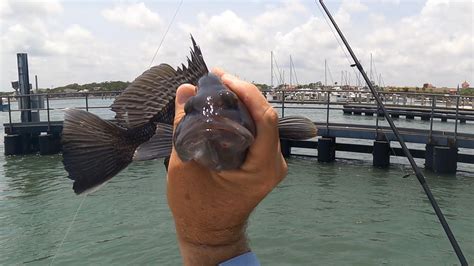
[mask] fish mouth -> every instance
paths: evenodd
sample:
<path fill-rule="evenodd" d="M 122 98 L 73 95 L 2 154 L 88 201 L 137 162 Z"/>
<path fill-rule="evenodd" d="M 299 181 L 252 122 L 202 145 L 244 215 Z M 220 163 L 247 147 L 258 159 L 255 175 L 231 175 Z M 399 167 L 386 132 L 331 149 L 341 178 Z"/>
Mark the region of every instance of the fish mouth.
<path fill-rule="evenodd" d="M 175 137 L 175 148 L 180 158 L 184 161 L 195 160 L 207 167 L 216 170 L 220 170 L 236 168 L 241 164 L 235 158 L 246 156 L 242 156 L 254 140 L 253 134 L 244 126 L 224 116 L 218 116 L 206 117 L 199 115 L 186 117 L 177 127 Z"/>

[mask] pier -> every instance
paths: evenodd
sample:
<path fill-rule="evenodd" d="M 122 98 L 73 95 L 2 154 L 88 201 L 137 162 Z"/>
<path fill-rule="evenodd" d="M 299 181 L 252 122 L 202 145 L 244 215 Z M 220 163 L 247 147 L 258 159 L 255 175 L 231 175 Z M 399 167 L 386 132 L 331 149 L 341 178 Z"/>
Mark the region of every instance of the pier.
<path fill-rule="evenodd" d="M 325 163 L 334 161 L 338 151 L 372 154 L 374 167 L 389 167 L 391 156 L 404 156 L 401 148 L 391 147 L 391 142 L 397 140 L 390 128 L 378 125 L 381 114 L 368 91 L 338 90 L 322 87 L 321 89 L 292 92 L 284 90 L 274 91 L 270 102 L 279 111 L 281 116 L 285 116 L 285 110 L 303 110 L 325 115 L 325 121 L 314 121 L 318 129 L 318 138 L 306 141 L 298 141 L 281 139 L 281 149 L 284 156 L 298 155 L 307 156 L 312 155 L 292 153 L 292 148 L 316 149 L 318 161 Z M 474 120 L 473 97 L 463 97 L 459 95 L 445 95 L 410 93 L 393 93 L 381 92 L 385 102 L 393 103 L 387 105 L 388 113 L 393 117 L 404 116 L 408 119 L 420 118 L 431 122 L 429 129 L 399 128 L 401 136 L 405 142 L 425 145 L 423 149 L 410 149 L 415 158 L 425 159 L 425 168 L 441 173 L 454 173 L 457 169 L 457 163 L 474 164 L 474 155 L 465 153 L 466 149 L 474 151 L 474 134 L 458 133 L 458 124 Z M 103 109 L 110 111 L 110 106 L 106 104 L 91 106 L 90 100 L 111 99 L 121 93 L 104 91 L 46 94 L 31 94 L 30 89 L 26 54 L 17 54 L 19 79 L 11 84 L 19 93 L 14 96 L 7 96 L 6 100 L 8 107 L 8 122 L 4 124 L 4 154 L 10 156 L 37 153 L 43 155 L 61 153 L 61 137 L 63 124 L 61 111 L 67 108 L 74 108 L 92 111 Z M 348 114 L 372 116 L 376 113 L 375 125 L 347 123 L 342 124 L 330 121 L 330 112 L 336 110 Z M 455 128 L 453 132 L 433 130 L 433 119 L 454 120 Z M 52 107 L 50 103 L 74 98 L 76 104 L 72 106 Z M 351 139 L 350 143 L 338 142 L 342 139 Z M 449 108 L 453 102 L 457 108 Z M 51 119 L 53 111 L 57 119 Z M 109 116 L 103 119 L 113 119 Z M 459 153 L 460 147 L 464 153 Z"/>
<path fill-rule="evenodd" d="M 459 123 L 466 123 L 466 121 L 474 121 L 474 109 L 460 109 L 456 113 L 456 109 L 439 107 L 433 108 L 418 106 L 408 106 L 386 105 L 386 108 L 391 117 L 396 118 L 402 116 L 408 119 L 415 119 L 416 116 L 422 120 L 428 121 L 432 118 L 439 119 L 443 122 L 447 122 L 449 120 L 453 120 L 459 119 Z M 344 114 L 362 115 L 371 116 L 375 114 L 379 116 L 383 116 L 383 114 L 374 104 L 345 104 L 342 109 Z"/>
<path fill-rule="evenodd" d="M 334 123 L 330 121 L 329 112 L 336 110 L 345 112 L 357 110 L 363 113 L 377 114 L 376 106 L 365 104 L 345 104 L 329 102 L 311 105 L 301 104 L 286 105 L 282 102 L 273 105 L 283 114 L 290 109 L 297 109 L 314 110 L 318 112 L 327 112 L 326 121 L 314 121 L 318 129 L 318 138 L 306 141 L 281 140 L 282 153 L 286 156 L 296 155 L 301 156 L 315 156 L 302 153 L 293 153 L 292 148 L 300 148 L 317 150 L 317 156 L 319 162 L 333 162 L 337 157 L 337 151 L 368 154 L 373 154 L 373 165 L 377 167 L 388 167 L 392 156 L 404 156 L 401 148 L 391 147 L 390 142 L 396 140 L 390 128 L 378 125 L 378 118 L 375 125 L 348 124 Z M 50 108 L 51 99 L 64 99 L 73 98 L 82 103 L 78 106 L 69 106 L 73 108 L 77 108 L 90 111 L 97 108 L 109 109 L 109 106 L 90 106 L 89 101 L 95 98 L 112 97 L 119 92 L 93 92 L 88 93 L 51 94 L 22 96 L 10 96 L 16 98 L 37 96 L 45 99 L 47 105 L 43 108 L 35 107 L 35 112 L 42 112 L 46 113 L 45 121 L 12 122 L 12 115 L 28 111 L 26 108 L 9 110 L 9 122 L 3 124 L 4 130 L 5 155 L 18 155 L 36 153 L 43 155 L 61 153 L 61 144 L 62 120 L 51 120 L 50 112 L 62 110 L 59 108 Z M 423 144 L 425 148 L 411 149 L 411 153 L 415 158 L 424 159 L 426 168 L 441 173 L 456 173 L 458 163 L 474 164 L 474 155 L 467 153 L 459 153 L 459 149 L 474 149 L 474 134 L 432 130 L 432 126 L 428 129 L 398 128 L 405 142 L 410 143 Z M 439 109 L 435 112 L 422 107 L 411 107 L 389 106 L 390 114 L 395 116 L 395 111 L 401 114 L 416 116 L 428 116 L 428 120 L 445 117 L 454 120 L 456 124 L 464 119 L 469 122 L 472 110 L 456 110 L 444 108 Z M 351 143 L 344 143 L 337 141 L 341 139 L 352 139 Z M 364 143 L 359 143 L 365 139 Z"/>

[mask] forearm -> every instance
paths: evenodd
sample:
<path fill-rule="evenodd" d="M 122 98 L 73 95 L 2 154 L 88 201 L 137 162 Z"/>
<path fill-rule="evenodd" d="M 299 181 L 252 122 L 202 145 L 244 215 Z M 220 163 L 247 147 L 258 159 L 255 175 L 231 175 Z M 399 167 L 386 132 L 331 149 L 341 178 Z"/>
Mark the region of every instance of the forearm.
<path fill-rule="evenodd" d="M 183 265 L 201 265 L 205 266 L 210 265 L 216 265 L 227 260 L 247 252 L 251 249 L 248 246 L 247 239 L 244 232 L 239 237 L 235 238 L 235 237 L 226 243 L 222 242 L 218 244 L 204 244 L 194 243 L 181 237 L 178 235 L 178 240 L 183 260 Z"/>

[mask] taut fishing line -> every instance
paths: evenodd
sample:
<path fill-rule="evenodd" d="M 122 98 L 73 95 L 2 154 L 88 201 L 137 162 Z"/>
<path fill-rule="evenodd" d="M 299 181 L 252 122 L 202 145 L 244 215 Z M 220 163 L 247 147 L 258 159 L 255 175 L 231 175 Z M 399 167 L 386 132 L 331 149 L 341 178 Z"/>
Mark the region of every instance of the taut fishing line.
<path fill-rule="evenodd" d="M 85 194 L 82 198 L 82 199 L 75 213 L 71 222 L 70 223 L 68 228 L 53 257 L 49 265 L 53 264 L 56 257 L 63 245 L 71 229 L 82 206 L 84 202 L 86 197 L 89 194 Z M 157 54 L 161 47 L 173 23 L 182 5 L 183 1 L 184 0 L 181 0 L 178 5 L 172 18 L 154 54 L 150 63 L 149 67 L 151 67 Z"/>
<path fill-rule="evenodd" d="M 326 17 L 324 16 L 324 12 L 319 5 L 317 5 L 326 23 L 330 29 L 339 46 L 346 58 L 347 62 L 351 65 L 351 62 L 344 48 L 333 29 L 330 23 Z M 400 170 L 404 173 L 404 177 L 411 175 L 402 167 L 404 166 L 399 165 Z M 357 80 L 358 84 L 362 84 L 362 83 L 354 68 L 350 68 L 352 69 Z M 378 114 L 379 108 L 377 108 L 376 115 L 376 122 L 378 123 L 379 119 Z M 390 148 L 394 156 L 396 156 L 395 150 L 391 145 Z M 330 70 L 328 68 L 331 79 L 334 85 L 334 83 Z M 376 133 L 378 136 L 378 130 L 380 129 L 376 129 Z M 400 161 L 401 163 L 401 159 L 396 159 Z M 342 84 L 339 85 L 342 86 Z"/>
<path fill-rule="evenodd" d="M 80 210 L 87 195 L 86 193 L 82 198 L 82 199 L 73 217 L 72 221 L 71 221 L 67 230 L 54 255 L 49 265 L 52 266 L 56 257 L 63 245 L 73 225 Z"/>
<path fill-rule="evenodd" d="M 418 180 L 430 202 L 451 244 L 451 245 L 457 256 L 461 265 L 468 265 L 460 247 L 457 242 L 440 208 L 429 187 L 423 174 L 417 165 L 413 157 L 407 147 L 392 119 L 388 113 L 381 99 L 371 83 L 360 62 L 357 58 L 348 42 L 329 11 L 323 2 L 323 0 L 319 0 L 319 2 L 338 33 L 342 41 L 346 47 L 354 62 L 350 67 L 356 67 L 362 75 L 373 95 L 379 107 L 382 111 L 393 132 L 411 165 L 414 172 Z"/>
<path fill-rule="evenodd" d="M 150 63 L 149 67 L 151 67 L 157 54 L 163 43 L 175 19 L 182 5 L 183 1 L 184 0 L 181 0 L 169 24 L 154 54 Z"/>

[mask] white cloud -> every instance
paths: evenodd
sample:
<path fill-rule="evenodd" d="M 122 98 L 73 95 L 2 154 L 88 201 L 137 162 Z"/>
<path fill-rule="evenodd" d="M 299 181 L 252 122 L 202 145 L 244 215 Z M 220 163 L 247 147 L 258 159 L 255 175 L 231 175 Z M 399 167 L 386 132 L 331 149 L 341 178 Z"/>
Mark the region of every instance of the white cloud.
<path fill-rule="evenodd" d="M 224 8 L 210 9 L 205 7 L 178 14 L 177 20 L 168 35 L 154 62 L 156 64 L 164 62 L 176 66 L 185 61 L 190 46 L 189 33 L 192 33 L 200 46 L 209 67 L 218 66 L 249 81 L 270 83 L 270 50 L 274 52 L 280 68 L 285 69 L 288 77 L 288 55 L 292 55 L 299 81 L 303 83 L 324 80 L 324 60 L 327 59 L 333 81 L 340 81 L 341 71 L 349 71 L 354 81 L 354 74 L 325 20 L 314 6 L 304 5 L 300 0 L 269 4 L 256 15 L 246 13 L 245 9 Z M 2 15 L 4 22 L 0 28 L 1 82 L 2 89 L 8 89 L 10 81 L 17 78 L 15 52 L 28 52 L 31 75 L 36 74 L 48 84 L 58 85 L 108 80 L 132 80 L 146 69 L 162 37 L 163 29 L 157 30 L 162 20 L 142 3 L 116 6 L 106 10 L 97 9 L 96 14 L 100 18 L 108 11 L 123 18 L 107 18 L 139 30 L 106 38 L 99 33 L 115 25 L 108 23 L 100 29 L 90 28 L 93 23 L 83 24 L 82 20 L 65 22 L 61 12 L 71 12 L 66 8 L 41 8 L 43 15 L 35 15 L 34 21 L 17 20 L 14 16 Z M 419 86 L 426 81 L 438 86 L 454 86 L 465 79 L 474 83 L 474 41 L 472 21 L 472 3 L 455 1 L 440 2 L 429 0 L 419 11 L 404 17 L 380 14 L 376 14 L 367 3 L 344 1 L 334 13 L 339 24 L 365 68 L 369 68 L 369 54 L 373 53 L 377 72 L 382 74 L 385 84 Z M 11 2 L 1 2 L 7 13 L 16 12 L 19 7 Z M 155 25 L 153 34 L 144 25 Z M 169 10 L 161 9 L 173 13 L 175 5 Z"/>
<path fill-rule="evenodd" d="M 286 1 L 280 6 L 270 7 L 266 10 L 260 15 L 255 18 L 255 23 L 262 27 L 266 27 L 271 28 L 280 27 L 290 22 L 295 19 L 296 15 L 307 14 L 307 11 L 303 4 L 299 1 Z"/>
<path fill-rule="evenodd" d="M 125 5 L 124 4 L 115 6 L 114 8 L 108 9 L 102 11 L 102 15 L 108 20 L 112 22 L 117 22 L 122 24 L 133 29 L 152 30 L 156 31 L 162 24 L 161 18 L 157 14 L 153 12 L 142 2 L 141 3 L 137 3 Z"/>
<path fill-rule="evenodd" d="M 455 87 L 458 82 L 465 79 L 474 79 L 473 59 L 474 55 L 474 43 L 472 18 L 473 4 L 468 2 L 452 1 L 430 1 L 426 2 L 419 14 L 401 19 L 390 24 L 376 25 L 373 33 L 368 40 L 366 51 L 383 51 L 377 58 L 379 66 L 384 67 L 384 74 L 388 75 L 391 84 L 420 85 L 424 82 L 429 82 L 435 85 Z"/>
<path fill-rule="evenodd" d="M 3 16 L 13 16 L 23 18 L 26 16 L 31 17 L 47 15 L 56 15 L 63 12 L 63 8 L 58 0 L 31 1 L 29 1 L 2 0 L 0 4 L 0 14 Z"/>

